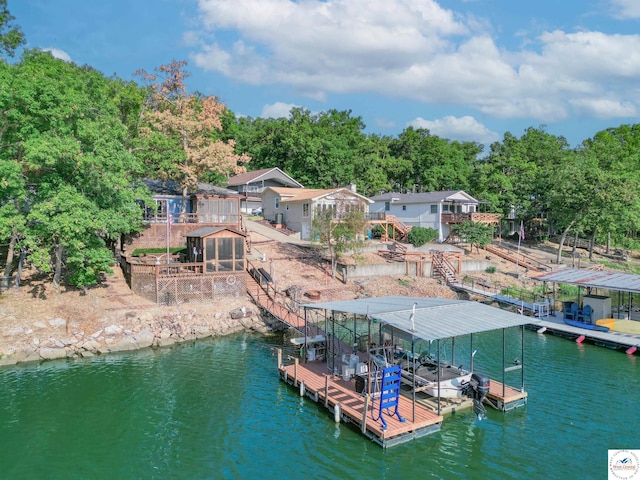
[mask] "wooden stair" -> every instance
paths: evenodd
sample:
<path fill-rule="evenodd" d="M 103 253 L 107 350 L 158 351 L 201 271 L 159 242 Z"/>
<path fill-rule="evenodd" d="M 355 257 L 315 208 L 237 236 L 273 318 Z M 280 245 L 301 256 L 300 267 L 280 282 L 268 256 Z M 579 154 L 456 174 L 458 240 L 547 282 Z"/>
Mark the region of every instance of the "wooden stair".
<path fill-rule="evenodd" d="M 435 252 L 432 257 L 433 273 L 438 275 L 449 285 L 456 285 L 460 284 L 460 283 L 456 276 L 456 270 L 450 262 L 444 257 L 443 252 Z"/>
<path fill-rule="evenodd" d="M 521 252 L 519 254 L 507 249 L 493 245 L 487 245 L 484 249 L 489 253 L 491 253 L 504 259 L 535 272 L 540 272 L 549 270 L 549 267 L 535 259 Z"/>

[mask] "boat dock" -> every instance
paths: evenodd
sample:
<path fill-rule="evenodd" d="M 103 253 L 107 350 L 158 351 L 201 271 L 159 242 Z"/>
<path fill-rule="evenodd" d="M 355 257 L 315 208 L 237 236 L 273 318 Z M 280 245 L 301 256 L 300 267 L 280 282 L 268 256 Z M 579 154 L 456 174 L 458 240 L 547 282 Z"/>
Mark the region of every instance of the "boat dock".
<path fill-rule="evenodd" d="M 360 430 L 362 434 L 384 448 L 393 446 L 440 431 L 444 415 L 473 408 L 472 398 L 441 398 L 439 407 L 442 414 L 438 414 L 438 399 L 423 392 L 415 392 L 415 406 L 413 400 L 413 392 L 409 389 L 403 389 L 399 398 L 399 412 L 406 422 L 402 422 L 394 416 L 383 414 L 388 427 L 384 430 L 376 411 L 377 398 L 357 392 L 354 377 L 348 380 L 328 372 L 326 363 L 318 360 L 301 364 L 296 357 L 293 364 L 282 365 L 282 352 L 278 351 L 278 357 L 280 378 L 286 383 L 299 390 L 301 396 L 305 396 L 328 409 L 334 416 L 334 421 L 348 423 Z M 490 391 L 483 403 L 497 410 L 505 412 L 526 404 L 528 393 L 501 383 L 492 379 L 490 385 Z"/>
<path fill-rule="evenodd" d="M 555 312 L 557 315 L 552 314 L 546 317 L 531 322 L 527 327 L 540 333 L 551 334 L 572 340 L 576 340 L 582 337 L 584 337 L 581 341 L 607 348 L 626 351 L 631 353 L 640 354 L 640 335 L 615 331 L 604 332 L 575 327 L 564 323 L 562 316 L 562 312 Z"/>
<path fill-rule="evenodd" d="M 401 422 L 397 417 L 383 414 L 388 427 L 384 430 L 380 420 L 374 420 L 377 415 L 375 408 L 377 399 L 356 392 L 354 378 L 346 381 L 341 377 L 328 373 L 326 362 L 316 361 L 301 364 L 296 360 L 293 365 L 284 366 L 279 359 L 279 369 L 281 380 L 299 389 L 300 393 L 323 405 L 334 414 L 334 421 L 351 424 L 360 430 L 362 434 L 384 448 L 394 446 L 439 431 L 444 418 L 430 409 L 417 404 L 413 406 L 412 400 L 401 395 L 399 399 L 398 411 L 405 421 Z"/>

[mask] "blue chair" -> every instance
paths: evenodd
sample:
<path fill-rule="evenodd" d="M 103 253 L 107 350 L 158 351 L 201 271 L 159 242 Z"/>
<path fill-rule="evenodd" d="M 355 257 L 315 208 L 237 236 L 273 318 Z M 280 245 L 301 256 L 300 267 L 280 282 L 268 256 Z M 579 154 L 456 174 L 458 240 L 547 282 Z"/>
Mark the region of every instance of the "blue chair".
<path fill-rule="evenodd" d="M 566 319 L 577 320 L 579 309 L 577 303 L 573 302 L 569 305 L 565 305 L 565 308 L 563 313 L 564 315 L 564 319 Z"/>
<path fill-rule="evenodd" d="M 592 323 L 592 307 L 589 305 L 585 305 L 582 310 L 579 311 L 577 315 L 577 320 L 587 323 Z"/>

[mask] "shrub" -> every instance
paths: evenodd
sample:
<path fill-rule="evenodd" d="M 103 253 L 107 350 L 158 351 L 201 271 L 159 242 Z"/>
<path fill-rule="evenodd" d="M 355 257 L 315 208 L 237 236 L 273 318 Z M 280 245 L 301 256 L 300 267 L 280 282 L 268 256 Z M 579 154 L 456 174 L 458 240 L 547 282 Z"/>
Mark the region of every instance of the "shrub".
<path fill-rule="evenodd" d="M 490 266 L 485 269 L 485 271 L 486 273 L 491 274 L 495 273 L 497 271 L 497 267 L 495 266 Z"/>
<path fill-rule="evenodd" d="M 438 237 L 438 233 L 435 229 L 431 228 L 417 227 L 413 227 L 409 232 L 407 236 L 408 241 L 415 247 L 419 247 L 434 240 Z"/>

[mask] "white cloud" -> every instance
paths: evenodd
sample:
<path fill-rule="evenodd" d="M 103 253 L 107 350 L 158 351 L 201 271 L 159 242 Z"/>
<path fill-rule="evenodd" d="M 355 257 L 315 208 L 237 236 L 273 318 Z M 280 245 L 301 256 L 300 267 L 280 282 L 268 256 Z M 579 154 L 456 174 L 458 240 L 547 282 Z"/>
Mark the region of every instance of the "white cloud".
<path fill-rule="evenodd" d="M 590 31 L 571 33 L 560 31 L 545 32 L 521 50 L 509 50 L 496 44 L 486 20 L 462 15 L 443 8 L 434 0 L 387 0 L 381 3 L 364 0 L 199 0 L 202 24 L 216 37 L 216 43 L 204 45 L 191 56 L 196 66 L 253 85 L 283 84 L 308 97 L 323 101 L 329 94 L 368 93 L 405 98 L 429 104 L 463 105 L 491 116 L 505 118 L 534 118 L 545 122 L 562 120 L 578 112 L 613 118 L 640 108 L 640 97 L 631 93 L 640 74 L 640 35 L 613 35 Z M 612 0 L 632 16 L 638 1 Z M 605 102 L 588 107 L 583 98 L 606 98 Z"/>
<path fill-rule="evenodd" d="M 640 2 L 637 0 L 611 0 L 611 3 L 614 10 L 614 15 L 616 18 L 627 19 L 635 19 L 640 18 Z"/>
<path fill-rule="evenodd" d="M 300 106 L 293 104 L 280 102 L 276 102 L 276 103 L 264 106 L 260 115 L 260 117 L 265 118 L 289 118 L 291 109 L 295 108 Z"/>
<path fill-rule="evenodd" d="M 408 124 L 410 127 L 427 129 L 434 135 L 453 140 L 477 142 L 486 145 L 488 145 L 500 139 L 500 137 L 497 133 L 490 130 L 485 126 L 474 118 L 470 116 L 457 117 L 451 116 L 446 116 L 442 118 L 434 120 L 427 120 L 421 117 L 417 117 Z"/>
<path fill-rule="evenodd" d="M 599 118 L 610 118 L 611 116 L 624 117 L 636 117 L 638 113 L 636 106 L 629 102 L 620 102 L 619 100 L 602 98 L 593 98 L 590 97 L 572 100 L 572 104 L 576 107 L 576 110 L 580 111 L 588 116 Z"/>
<path fill-rule="evenodd" d="M 49 52 L 51 53 L 53 57 L 62 60 L 66 62 L 70 62 L 72 61 L 70 55 L 68 54 L 64 51 L 60 49 L 56 48 L 43 48 L 42 51 Z"/>

